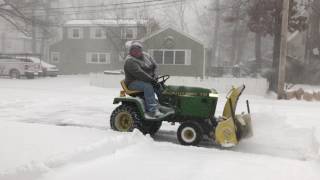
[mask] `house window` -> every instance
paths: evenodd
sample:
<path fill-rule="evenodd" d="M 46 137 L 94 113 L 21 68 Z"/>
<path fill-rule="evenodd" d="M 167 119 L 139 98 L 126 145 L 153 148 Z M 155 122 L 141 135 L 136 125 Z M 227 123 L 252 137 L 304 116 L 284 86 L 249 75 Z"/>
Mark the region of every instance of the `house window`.
<path fill-rule="evenodd" d="M 83 32 L 81 28 L 70 28 L 68 31 L 68 37 L 71 39 L 81 39 L 83 36 Z"/>
<path fill-rule="evenodd" d="M 166 50 L 168 51 L 164 51 L 164 58 L 163 61 L 164 59 L 164 64 L 174 64 L 174 51 L 172 51 Z"/>
<path fill-rule="evenodd" d="M 128 39 L 128 40 L 132 39 L 136 39 L 137 37 L 137 29 L 135 28 L 129 27 L 131 28 L 125 27 L 127 28 L 122 28 L 121 31 L 121 39 Z"/>
<path fill-rule="evenodd" d="M 186 55 L 185 51 L 183 51 L 177 50 L 179 51 L 175 51 L 175 64 L 185 64 Z"/>
<path fill-rule="evenodd" d="M 50 58 L 52 63 L 59 63 L 60 61 L 60 53 L 58 52 L 51 52 L 51 58 Z"/>
<path fill-rule="evenodd" d="M 91 28 L 90 30 L 91 38 L 94 39 L 104 39 L 106 38 L 106 34 L 103 28 Z"/>
<path fill-rule="evenodd" d="M 153 49 L 149 51 L 151 52 L 150 53 L 153 57 L 156 62 L 156 63 L 160 64 L 175 65 L 191 65 L 191 50 L 165 49 Z"/>
<path fill-rule="evenodd" d="M 90 64 L 110 64 L 110 53 L 108 53 L 102 52 L 104 53 L 96 52 L 88 52 L 87 55 L 87 63 Z"/>
<path fill-rule="evenodd" d="M 163 64 L 163 53 L 165 53 L 161 50 L 153 50 L 153 53 L 150 54 L 153 54 L 153 57 L 157 64 Z"/>

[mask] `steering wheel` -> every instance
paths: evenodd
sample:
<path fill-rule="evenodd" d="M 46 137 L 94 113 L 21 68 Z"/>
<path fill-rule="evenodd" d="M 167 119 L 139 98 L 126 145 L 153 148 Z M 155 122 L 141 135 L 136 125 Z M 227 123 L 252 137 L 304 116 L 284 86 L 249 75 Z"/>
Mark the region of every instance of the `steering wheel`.
<path fill-rule="evenodd" d="M 170 77 L 170 75 L 163 75 L 156 78 L 156 79 L 158 83 L 164 84 Z"/>

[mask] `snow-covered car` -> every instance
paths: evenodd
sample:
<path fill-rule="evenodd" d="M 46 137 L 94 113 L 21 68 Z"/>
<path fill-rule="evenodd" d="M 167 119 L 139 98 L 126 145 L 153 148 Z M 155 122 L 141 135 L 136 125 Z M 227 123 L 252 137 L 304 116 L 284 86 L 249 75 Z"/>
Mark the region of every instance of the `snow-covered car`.
<path fill-rule="evenodd" d="M 0 75 L 3 76 L 8 76 L 12 78 L 16 78 L 17 79 L 23 76 L 28 77 L 26 78 L 31 79 L 38 75 L 41 71 L 41 67 L 40 63 L 36 63 L 27 58 L 17 57 L 6 56 L 2 56 L 1 58 L 0 56 Z"/>
<path fill-rule="evenodd" d="M 39 73 L 39 75 L 44 76 L 48 76 L 55 77 L 57 76 L 59 72 L 58 68 L 54 65 L 48 63 L 44 61 L 37 57 L 33 56 L 29 56 L 23 57 L 25 56 L 20 56 L 16 58 L 25 58 L 37 64 L 39 64 L 40 68 Z"/>
<path fill-rule="evenodd" d="M 44 61 L 41 61 L 42 73 L 43 71 L 42 75 L 45 76 L 56 77 L 59 73 L 59 69 L 54 65 L 48 63 Z"/>
<path fill-rule="evenodd" d="M 31 62 L 35 64 L 36 70 L 35 68 L 36 74 L 34 75 L 39 76 L 44 72 L 42 72 L 41 61 L 38 57 L 36 57 L 28 55 L 24 56 L 25 55 L 19 56 L 19 55 L 14 57 L 17 59 L 21 59 L 19 60 Z"/>

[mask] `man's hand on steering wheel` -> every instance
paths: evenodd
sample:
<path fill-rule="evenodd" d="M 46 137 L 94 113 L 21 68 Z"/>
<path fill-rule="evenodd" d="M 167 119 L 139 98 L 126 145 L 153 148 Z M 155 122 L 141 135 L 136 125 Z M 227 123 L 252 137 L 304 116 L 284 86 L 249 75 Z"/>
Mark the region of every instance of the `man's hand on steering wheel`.
<path fill-rule="evenodd" d="M 156 78 L 158 83 L 163 84 L 171 77 L 168 75 L 163 75 L 161 76 L 160 76 Z"/>

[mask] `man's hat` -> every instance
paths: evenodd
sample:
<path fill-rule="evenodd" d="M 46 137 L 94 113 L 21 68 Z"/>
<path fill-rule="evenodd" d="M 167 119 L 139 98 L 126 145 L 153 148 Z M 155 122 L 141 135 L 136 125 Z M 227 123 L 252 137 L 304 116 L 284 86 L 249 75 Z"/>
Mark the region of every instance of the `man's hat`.
<path fill-rule="evenodd" d="M 142 43 L 139 41 L 127 41 L 125 45 L 126 47 L 126 49 L 131 50 L 133 48 L 141 48 L 142 50 L 143 46 Z"/>

